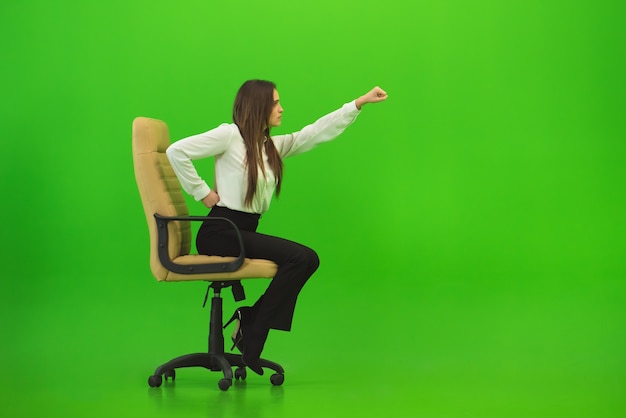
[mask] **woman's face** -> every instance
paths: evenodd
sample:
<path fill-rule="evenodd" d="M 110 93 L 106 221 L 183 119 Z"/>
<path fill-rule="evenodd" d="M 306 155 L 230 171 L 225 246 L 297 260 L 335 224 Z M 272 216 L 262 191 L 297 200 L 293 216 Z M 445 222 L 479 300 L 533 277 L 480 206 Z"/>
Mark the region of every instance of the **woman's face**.
<path fill-rule="evenodd" d="M 281 125 L 281 122 L 283 109 L 279 102 L 279 94 L 275 88 L 273 92 L 274 103 L 272 111 L 269 118 L 269 127 L 277 127 Z"/>

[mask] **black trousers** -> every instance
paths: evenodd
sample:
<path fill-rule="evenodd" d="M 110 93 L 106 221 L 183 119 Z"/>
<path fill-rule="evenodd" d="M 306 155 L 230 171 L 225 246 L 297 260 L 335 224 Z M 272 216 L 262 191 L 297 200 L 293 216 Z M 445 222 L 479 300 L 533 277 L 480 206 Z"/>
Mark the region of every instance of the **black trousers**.
<path fill-rule="evenodd" d="M 246 257 L 271 260 L 278 265 L 278 270 L 264 294 L 253 306 L 255 327 L 290 331 L 298 295 L 309 278 L 319 268 L 319 258 L 315 251 L 303 245 L 284 239 L 256 232 L 260 215 L 241 212 L 222 207 L 216 206 L 210 210 L 209 217 L 224 217 L 234 222 L 240 230 L 244 245 Z M 227 256 L 237 256 L 239 252 L 239 247 L 233 227 L 225 221 L 203 221 L 196 239 L 196 246 L 199 254 Z"/>

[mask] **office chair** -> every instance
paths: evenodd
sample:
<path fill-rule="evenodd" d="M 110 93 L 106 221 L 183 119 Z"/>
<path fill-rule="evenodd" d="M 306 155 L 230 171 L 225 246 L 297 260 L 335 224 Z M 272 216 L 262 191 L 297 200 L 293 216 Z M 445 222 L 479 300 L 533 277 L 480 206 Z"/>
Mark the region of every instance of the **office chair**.
<path fill-rule="evenodd" d="M 276 274 L 277 265 L 268 260 L 246 258 L 239 230 L 230 220 L 223 218 L 210 218 L 199 216 L 190 216 L 177 178 L 165 153 L 170 141 L 167 125 L 162 121 L 138 116 L 133 122 L 132 145 L 135 176 L 148 224 L 150 240 L 150 265 L 152 273 L 158 281 L 172 282 L 181 281 L 207 281 L 209 285 L 205 297 L 205 303 L 212 288 L 210 320 L 207 352 L 183 355 L 159 366 L 147 381 L 150 387 L 160 387 L 164 376 L 166 381 L 177 378 L 175 369 L 189 367 L 203 367 L 212 371 L 221 371 L 224 377 L 218 382 L 219 389 L 226 391 L 232 384 L 232 367 L 237 367 L 234 374 L 236 380 L 245 380 L 247 373 L 240 354 L 225 353 L 224 346 L 221 290 L 230 286 L 236 302 L 246 298 L 240 280 L 244 279 L 271 278 Z M 241 251 L 238 257 L 225 257 L 190 254 L 192 233 L 190 222 L 208 220 L 212 222 L 228 222 L 234 229 L 238 237 Z M 284 369 L 278 364 L 262 358 L 261 366 L 276 371 L 270 378 L 272 385 L 281 385 L 284 381 Z"/>

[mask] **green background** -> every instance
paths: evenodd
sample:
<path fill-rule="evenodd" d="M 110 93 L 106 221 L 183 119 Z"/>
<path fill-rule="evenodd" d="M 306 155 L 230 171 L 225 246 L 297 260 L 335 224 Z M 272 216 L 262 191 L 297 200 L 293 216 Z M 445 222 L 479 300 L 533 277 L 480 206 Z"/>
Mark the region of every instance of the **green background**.
<path fill-rule="evenodd" d="M 624 7 L 618 0 L 568 1 L 425 0 L 420 2 L 351 0 L 210 2 L 206 1 L 6 1 L 0 7 L 2 110 L 2 236 L 0 414 L 8 416 L 231 416 L 618 417 L 626 415 L 625 303 L 626 295 L 624 84 L 625 64 Z M 276 81 L 285 111 L 280 133 L 292 132 L 379 84 L 390 94 L 387 103 L 366 106 L 356 122 L 338 140 L 287 161 L 283 194 L 263 218 L 260 230 L 308 244 L 319 252 L 323 264 L 301 295 L 292 333 L 272 333 L 264 354 L 286 367 L 285 386 L 274 387 L 257 375 L 223 393 L 216 386 L 219 374 L 182 369 L 175 384 L 151 390 L 145 381 L 157 365 L 177 355 L 205 350 L 208 310 L 201 310 L 205 284 L 158 284 L 149 272 L 147 229 L 134 179 L 130 146 L 132 118 L 143 115 L 167 121 L 173 141 L 230 121 L 232 102 L 239 84 L 252 77 Z M 246 286 L 249 302 L 261 294 L 268 282 L 255 280 Z M 197 166 L 210 179 L 211 161 L 200 161 Z M 189 199 L 190 211 L 201 216 L 205 208 Z M 226 315 L 236 306 L 226 292 Z"/>

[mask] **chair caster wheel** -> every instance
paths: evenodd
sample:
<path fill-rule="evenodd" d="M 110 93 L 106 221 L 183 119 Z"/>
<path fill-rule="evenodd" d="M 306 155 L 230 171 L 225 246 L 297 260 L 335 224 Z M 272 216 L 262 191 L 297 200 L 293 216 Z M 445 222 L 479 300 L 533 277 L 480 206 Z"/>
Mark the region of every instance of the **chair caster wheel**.
<path fill-rule="evenodd" d="M 218 383 L 219 388 L 223 391 L 224 391 L 228 390 L 232 383 L 231 379 L 222 378 Z"/>
<path fill-rule="evenodd" d="M 152 387 L 160 387 L 162 383 L 162 377 L 159 375 L 153 375 L 149 377 L 148 382 L 149 386 Z"/>
<path fill-rule="evenodd" d="M 237 380 L 242 379 L 240 380 L 245 380 L 247 376 L 247 372 L 245 368 L 246 367 L 240 367 L 236 369 L 234 375 L 235 379 Z"/>
<path fill-rule="evenodd" d="M 270 378 L 270 382 L 275 386 L 279 386 L 283 384 L 284 380 L 284 374 L 273 374 Z"/>
<path fill-rule="evenodd" d="M 172 381 L 174 381 L 176 377 L 176 374 L 175 369 L 171 369 L 173 370 L 169 370 L 164 373 L 165 381 L 167 382 L 170 377 Z"/>

